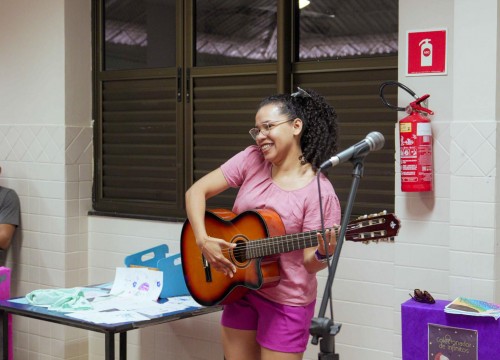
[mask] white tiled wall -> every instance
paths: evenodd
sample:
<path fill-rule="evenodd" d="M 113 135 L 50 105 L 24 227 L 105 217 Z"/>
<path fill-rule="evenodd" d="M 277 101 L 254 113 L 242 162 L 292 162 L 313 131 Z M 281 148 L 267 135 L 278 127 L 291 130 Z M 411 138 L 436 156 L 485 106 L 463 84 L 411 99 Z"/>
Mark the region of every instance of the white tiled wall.
<path fill-rule="evenodd" d="M 26 125 L 0 125 L 0 164 L 2 171 L 0 178 L 0 185 L 15 189 L 20 196 L 21 204 L 21 225 L 12 247 L 8 252 L 7 265 L 12 268 L 12 296 L 20 296 L 37 289 L 71 287 L 88 283 L 87 211 L 91 208 L 92 156 L 92 133 L 89 127 L 37 126 Z M 86 332 L 23 318 L 14 317 L 14 342 L 16 359 L 86 359 L 88 343 Z"/>
<path fill-rule="evenodd" d="M 405 77 L 405 57 L 400 57 L 399 80 L 419 94 L 430 93 L 429 107 L 436 112 L 431 121 L 434 141 L 435 186 L 433 192 L 428 194 L 396 193 L 396 210 L 402 220 L 403 228 L 396 244 L 395 269 L 396 273 L 395 292 L 394 358 L 401 358 L 400 317 L 399 303 L 408 299 L 408 293 L 415 288 L 427 289 L 438 299 L 453 299 L 459 295 L 498 302 L 498 244 L 496 226 L 498 195 L 497 163 L 498 113 L 496 102 L 499 86 L 497 74 L 498 60 L 498 19 L 500 14 L 497 0 L 482 0 L 473 4 L 467 1 L 444 1 L 437 3 L 429 0 L 425 0 L 417 6 L 408 1 L 400 1 L 400 50 L 406 51 L 406 31 L 427 29 L 447 28 L 448 75 L 441 76 Z M 469 48 L 462 45 L 484 33 L 489 34 L 481 44 L 476 42 Z M 401 93 L 401 99 L 408 98 L 406 93 Z M 482 54 L 476 59 L 477 50 Z M 466 25 L 474 23 L 473 28 Z"/>

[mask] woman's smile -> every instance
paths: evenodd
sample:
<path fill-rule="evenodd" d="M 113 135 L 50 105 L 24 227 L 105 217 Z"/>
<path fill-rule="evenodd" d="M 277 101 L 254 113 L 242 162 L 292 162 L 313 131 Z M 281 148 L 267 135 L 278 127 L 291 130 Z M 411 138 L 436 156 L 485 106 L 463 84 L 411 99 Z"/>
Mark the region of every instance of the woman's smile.
<path fill-rule="evenodd" d="M 270 149 L 273 145 L 272 143 L 268 143 L 261 145 L 260 148 L 262 152 L 265 152 Z"/>

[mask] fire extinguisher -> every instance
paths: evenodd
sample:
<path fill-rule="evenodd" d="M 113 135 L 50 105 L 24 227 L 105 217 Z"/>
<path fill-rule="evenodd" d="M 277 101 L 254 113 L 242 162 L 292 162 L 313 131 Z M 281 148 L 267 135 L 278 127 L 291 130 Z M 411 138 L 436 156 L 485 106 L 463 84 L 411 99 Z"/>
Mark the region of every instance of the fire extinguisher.
<path fill-rule="evenodd" d="M 382 84 L 380 88 L 380 96 L 385 105 L 395 110 L 407 112 L 409 115 L 399 121 L 400 156 L 401 174 L 401 190 L 404 192 L 425 192 L 433 190 L 433 164 L 432 133 L 429 115 L 435 114 L 431 110 L 421 105 L 421 103 L 428 99 L 430 95 L 426 94 L 420 97 L 407 87 L 399 82 L 390 81 Z M 388 85 L 396 85 L 407 91 L 411 95 L 416 99 L 405 108 L 397 107 L 388 103 L 383 95 L 383 88 Z"/>

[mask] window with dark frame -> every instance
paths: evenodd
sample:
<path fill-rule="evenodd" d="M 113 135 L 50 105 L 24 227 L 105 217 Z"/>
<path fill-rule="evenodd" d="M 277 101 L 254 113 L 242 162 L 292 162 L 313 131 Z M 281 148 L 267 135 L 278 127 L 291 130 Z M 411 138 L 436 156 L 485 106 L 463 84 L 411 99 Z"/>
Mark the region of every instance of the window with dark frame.
<path fill-rule="evenodd" d="M 287 9 L 288 2 L 260 0 L 93 0 L 94 43 L 94 160 L 93 213 L 125 217 L 176 220 L 185 219 L 184 193 L 191 184 L 252 142 L 246 131 L 253 126 L 256 107 L 261 99 L 284 88 L 291 92 L 296 86 L 314 89 L 326 97 L 337 110 L 340 124 L 341 149 L 361 140 L 371 131 L 382 132 L 386 140 L 384 148 L 366 158 L 364 176 L 358 190 L 353 215 L 394 210 L 394 128 L 398 115 L 384 107 L 377 94 L 381 82 L 397 79 L 398 0 L 392 0 L 323 0 L 297 1 L 294 9 Z M 347 199 L 351 181 L 350 162 L 330 170 L 329 175 L 342 203 Z M 231 207 L 237 190 L 230 190 L 209 201 L 209 207 Z M 292 14 L 290 36 L 279 36 L 284 20 L 280 10 Z M 386 98 L 396 104 L 396 90 L 386 90 Z M 283 39 L 291 42 L 283 45 Z"/>

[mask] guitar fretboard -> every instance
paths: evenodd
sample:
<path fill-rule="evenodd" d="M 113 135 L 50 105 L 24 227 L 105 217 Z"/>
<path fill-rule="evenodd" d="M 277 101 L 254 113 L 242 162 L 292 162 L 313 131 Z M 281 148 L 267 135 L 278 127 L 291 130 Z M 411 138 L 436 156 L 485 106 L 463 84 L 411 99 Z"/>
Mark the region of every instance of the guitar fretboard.
<path fill-rule="evenodd" d="M 251 259 L 283 253 L 289 252 L 316 246 L 318 245 L 318 240 L 317 236 L 318 230 L 301 233 L 278 236 L 247 242 L 247 245 L 245 253 L 247 259 Z M 339 227 L 331 228 L 335 233 L 336 237 L 338 237 Z"/>

